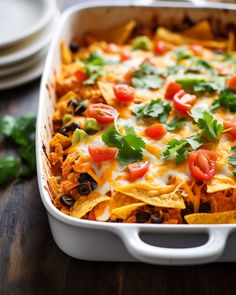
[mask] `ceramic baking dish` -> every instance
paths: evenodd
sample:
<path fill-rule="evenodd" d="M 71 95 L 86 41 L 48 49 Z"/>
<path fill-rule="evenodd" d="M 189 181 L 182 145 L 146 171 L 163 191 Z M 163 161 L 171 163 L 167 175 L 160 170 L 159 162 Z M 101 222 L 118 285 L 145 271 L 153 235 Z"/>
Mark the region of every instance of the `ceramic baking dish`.
<path fill-rule="evenodd" d="M 47 211 L 52 234 L 58 247 L 70 256 L 81 259 L 103 261 L 139 261 L 156 264 L 197 264 L 215 261 L 236 261 L 236 225 L 158 225 L 106 223 L 81 220 L 65 215 L 53 206 L 51 200 L 47 180 L 50 170 L 47 156 L 49 152 L 48 143 L 51 137 L 53 107 L 55 99 L 55 93 L 53 84 L 55 73 L 60 71 L 60 43 L 62 39 L 68 42 L 75 37 L 83 35 L 87 31 L 100 31 L 134 18 L 148 25 L 154 22 L 173 28 L 181 28 L 189 18 L 195 22 L 206 18 L 210 19 L 218 33 L 227 29 L 229 25 L 236 24 L 236 6 L 231 4 L 224 4 L 224 10 L 217 4 L 209 4 L 206 8 L 194 7 L 192 3 L 169 2 L 158 2 L 148 5 L 140 3 L 136 4 L 119 1 L 117 4 L 98 1 L 100 2 L 90 2 L 72 7 L 63 14 L 52 41 L 46 62 L 41 84 L 37 128 L 37 158 L 38 180 L 42 200 Z"/>

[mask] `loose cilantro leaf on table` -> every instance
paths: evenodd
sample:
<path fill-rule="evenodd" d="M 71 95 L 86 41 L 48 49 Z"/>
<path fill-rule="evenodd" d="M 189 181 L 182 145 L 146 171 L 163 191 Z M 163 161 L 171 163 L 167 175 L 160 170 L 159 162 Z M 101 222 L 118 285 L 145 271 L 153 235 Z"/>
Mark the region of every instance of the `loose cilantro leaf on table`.
<path fill-rule="evenodd" d="M 188 154 L 190 151 L 198 149 L 200 146 L 204 144 L 203 140 L 197 135 L 186 138 L 186 139 L 177 140 L 179 139 L 173 139 L 168 143 L 167 148 L 163 152 L 161 156 L 161 159 L 166 160 L 171 157 L 175 157 L 176 159 L 176 163 L 178 164 L 182 163 L 185 159 L 187 159 Z"/>
<path fill-rule="evenodd" d="M 220 107 L 223 107 L 230 110 L 232 112 L 236 112 L 236 93 L 232 91 L 231 90 L 226 88 L 227 89 L 222 90 L 220 94 L 218 99 L 215 100 L 211 106 L 211 111 L 214 111 Z"/>
<path fill-rule="evenodd" d="M 207 140 L 212 142 L 217 141 L 218 141 L 223 132 L 224 129 L 222 124 L 217 120 L 209 113 L 206 111 L 205 110 L 202 114 L 202 116 L 197 120 L 197 124 L 200 129 L 202 130 L 202 134 Z"/>
<path fill-rule="evenodd" d="M 20 168 L 20 162 L 12 157 L 13 156 L 7 156 L 1 159 L 0 160 L 0 185 L 2 185 L 18 177 L 19 176 Z"/>
<path fill-rule="evenodd" d="M 160 79 L 157 69 L 149 62 L 145 62 L 141 64 L 140 68 L 136 71 L 132 73 L 131 78 L 132 85 L 137 88 L 147 88 L 156 89 L 161 87 L 162 83 L 161 77 Z"/>
<path fill-rule="evenodd" d="M 228 157 L 228 163 L 232 165 L 233 167 L 233 174 L 236 178 L 236 146 L 235 146 L 231 148 L 231 152 L 235 153 L 235 155 L 231 156 Z"/>
<path fill-rule="evenodd" d="M 167 131 L 171 132 L 176 130 L 184 126 L 186 122 L 186 119 L 184 118 L 174 117 L 172 120 L 167 123 L 166 122 L 166 127 Z"/>
<path fill-rule="evenodd" d="M 27 115 L 17 119 L 7 115 L 0 118 L 0 134 L 9 139 L 16 144 L 18 149 L 19 155 L 21 159 L 19 161 L 10 156 L 0 159 L 0 184 L 5 183 L 14 179 L 21 179 L 27 176 L 33 175 L 36 170 L 36 161 L 35 152 L 34 135 L 35 131 L 36 117 L 32 115 Z"/>
<path fill-rule="evenodd" d="M 125 135 L 122 135 L 114 128 L 109 129 L 103 133 L 102 138 L 103 142 L 108 146 L 113 147 L 117 147 L 118 149 L 117 159 L 121 164 L 126 165 L 127 165 L 134 162 L 142 160 L 143 156 L 143 150 L 145 147 L 145 142 L 137 135 L 132 127 L 125 127 Z"/>
<path fill-rule="evenodd" d="M 142 104 L 136 105 L 133 109 L 134 114 L 136 115 L 138 119 L 143 118 L 153 118 L 160 119 L 158 120 L 162 123 L 164 123 L 167 121 L 169 114 L 171 110 L 171 107 L 169 103 L 165 103 L 160 99 L 156 99 L 158 100 L 153 100 L 148 104 Z"/>

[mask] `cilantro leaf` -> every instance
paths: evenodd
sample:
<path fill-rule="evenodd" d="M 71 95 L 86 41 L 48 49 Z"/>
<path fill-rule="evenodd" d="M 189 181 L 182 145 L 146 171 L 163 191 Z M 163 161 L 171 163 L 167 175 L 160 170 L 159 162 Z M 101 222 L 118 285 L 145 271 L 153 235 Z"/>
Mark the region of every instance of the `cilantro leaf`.
<path fill-rule="evenodd" d="M 184 126 L 186 122 L 186 119 L 184 118 L 174 117 L 173 119 L 166 124 L 166 127 L 167 131 L 172 132 L 170 131 L 174 131 Z"/>
<path fill-rule="evenodd" d="M 203 81 L 193 86 L 193 91 L 197 93 L 203 94 L 204 93 L 212 93 L 216 92 L 219 88 L 219 87 L 216 83 L 212 82 L 207 82 Z"/>
<path fill-rule="evenodd" d="M 32 139 L 31 138 L 32 133 L 36 132 L 35 131 L 36 117 L 33 115 L 26 115 L 16 120 L 16 121 L 12 129 L 11 136 L 12 139 L 19 145 L 25 145 L 25 146 L 31 143 Z"/>
<path fill-rule="evenodd" d="M 132 85 L 137 88 L 148 88 L 155 89 L 161 87 L 162 83 L 162 81 L 158 74 L 158 72 L 156 68 L 151 64 L 149 62 L 145 62 L 141 64 L 140 68 L 136 71 L 132 73 L 131 78 Z"/>
<path fill-rule="evenodd" d="M 156 99 L 158 100 L 153 100 L 148 104 L 144 104 L 136 105 L 133 110 L 134 114 L 138 117 L 138 119 L 147 117 L 148 118 L 153 118 L 160 119 L 158 120 L 162 123 L 164 123 L 167 121 L 169 114 L 171 110 L 171 107 L 169 103 L 165 103 L 160 99 Z"/>
<path fill-rule="evenodd" d="M 232 112 L 236 112 L 236 93 L 232 91 L 231 90 L 226 88 L 227 89 L 223 89 L 220 94 L 218 99 L 215 100 L 211 106 L 211 111 L 214 111 L 220 107 L 224 107 Z"/>
<path fill-rule="evenodd" d="M 195 86 L 203 82 L 204 82 L 202 76 L 194 75 L 187 75 L 189 76 L 185 76 L 177 78 L 176 81 L 179 85 L 180 84 L 183 89 L 188 92 L 192 92 Z"/>
<path fill-rule="evenodd" d="M 192 55 L 188 54 L 186 54 L 186 51 L 189 49 L 185 46 L 180 46 L 182 47 L 179 47 L 173 51 L 173 52 L 177 59 L 177 62 L 180 62 L 181 60 L 188 59 L 192 57 Z"/>
<path fill-rule="evenodd" d="M 12 130 L 15 124 L 15 120 L 12 116 L 6 115 L 0 118 L 0 134 L 4 135 L 5 136 L 10 136 L 12 132 Z"/>
<path fill-rule="evenodd" d="M 20 169 L 20 162 L 12 157 L 13 156 L 7 156 L 1 159 L 0 160 L 0 185 L 2 185 L 18 177 Z"/>
<path fill-rule="evenodd" d="M 202 117 L 199 118 L 197 122 L 198 127 L 202 130 L 202 134 L 208 141 L 212 141 L 212 142 L 220 140 L 219 139 L 219 138 L 223 132 L 224 129 L 222 124 L 217 120 L 209 113 L 206 111 L 205 110 L 202 114 Z"/>
<path fill-rule="evenodd" d="M 125 126 L 125 128 L 126 134 L 124 135 L 119 134 L 115 128 L 112 128 L 107 130 L 103 133 L 102 138 L 103 142 L 108 146 L 113 147 L 117 147 L 118 149 L 117 159 L 121 164 L 126 165 L 127 165 L 134 162 L 142 160 L 143 156 L 143 150 L 145 147 L 145 143 L 142 138 L 141 138 L 137 135 L 132 127 Z"/>
<path fill-rule="evenodd" d="M 173 139 L 168 143 L 166 148 L 161 155 L 161 159 L 165 160 L 171 157 L 175 157 L 176 159 L 176 163 L 179 164 L 186 160 L 189 152 L 197 149 L 205 143 L 202 140 L 198 135 L 194 135 L 185 139 L 177 140 L 179 139 Z"/>
<path fill-rule="evenodd" d="M 91 85 L 95 84 L 96 81 L 99 76 L 100 76 L 101 72 L 101 68 L 100 66 L 90 65 L 86 65 L 85 67 L 86 73 L 87 73 L 89 77 L 84 81 L 83 80 L 83 85 Z"/>

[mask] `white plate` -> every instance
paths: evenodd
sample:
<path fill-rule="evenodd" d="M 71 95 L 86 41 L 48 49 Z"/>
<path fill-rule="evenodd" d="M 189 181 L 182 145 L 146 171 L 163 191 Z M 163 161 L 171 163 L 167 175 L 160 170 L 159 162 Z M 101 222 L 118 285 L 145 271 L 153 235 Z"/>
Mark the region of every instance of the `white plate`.
<path fill-rule="evenodd" d="M 8 89 L 25 84 L 41 76 L 41 74 L 42 74 L 45 61 L 45 56 L 43 56 L 39 61 L 28 69 L 17 74 L 9 76 L 4 78 L 0 78 L 0 90 L 4 90 Z"/>
<path fill-rule="evenodd" d="M 57 9 L 53 18 L 51 22 L 41 31 L 37 33 L 33 36 L 24 41 L 20 42 L 20 43 L 13 46 L 14 47 L 8 48 L 0 49 L 0 66 L 1 66 L 5 67 L 14 63 L 16 63 L 32 56 L 43 48 L 48 45 L 52 37 L 53 32 L 56 24 L 58 20 L 60 13 L 58 9 Z"/>
<path fill-rule="evenodd" d="M 46 46 L 46 47 L 37 53 L 33 56 L 24 60 L 25 61 L 16 64 L 10 65 L 12 66 L 2 67 L 0 69 L 0 78 L 1 78 L 18 73 L 27 69 L 31 67 L 38 62 L 44 57 L 44 59 L 46 55 L 48 50 L 48 46 Z"/>
<path fill-rule="evenodd" d="M 21 41 L 37 32 L 43 28 L 47 24 L 51 18 L 54 12 L 55 8 L 55 0 L 0 0 L 0 48 L 6 47 L 15 43 Z"/>

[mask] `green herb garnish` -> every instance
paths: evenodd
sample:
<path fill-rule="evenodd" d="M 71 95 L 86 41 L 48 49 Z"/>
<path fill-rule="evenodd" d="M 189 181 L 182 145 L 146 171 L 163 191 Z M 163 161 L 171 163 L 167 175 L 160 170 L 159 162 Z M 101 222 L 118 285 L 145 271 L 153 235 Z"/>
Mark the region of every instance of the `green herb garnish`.
<path fill-rule="evenodd" d="M 173 139 L 168 143 L 167 148 L 163 152 L 161 155 L 161 159 L 166 160 L 171 157 L 175 157 L 176 159 L 176 163 L 178 164 L 182 163 L 185 159 L 187 159 L 188 154 L 190 151 L 198 149 L 200 146 L 204 144 L 204 142 L 198 135 L 194 135 L 185 139 L 177 140 L 179 139 Z"/>
<path fill-rule="evenodd" d="M 145 143 L 142 138 L 141 138 L 137 135 L 132 127 L 127 127 L 126 125 L 125 129 L 125 133 L 126 134 L 122 135 L 114 128 L 109 129 L 103 133 L 102 138 L 103 142 L 108 146 L 112 147 L 116 147 L 118 148 L 117 159 L 122 165 L 128 165 L 128 164 L 142 160 L 143 156 L 143 150 L 145 147 Z"/>
<path fill-rule="evenodd" d="M 147 88 L 156 89 L 162 86 L 162 81 L 158 74 L 158 72 L 156 68 L 151 64 L 149 62 L 145 62 L 141 64 L 140 68 L 136 71 L 132 73 L 131 78 L 132 85 L 137 88 Z"/>
<path fill-rule="evenodd" d="M 227 89 L 222 90 L 220 94 L 218 99 L 215 100 L 211 106 L 211 111 L 215 111 L 217 109 L 221 107 L 223 107 L 230 110 L 232 112 L 236 112 L 236 93 L 232 91 L 231 90 L 226 88 Z"/>
<path fill-rule="evenodd" d="M 18 119 L 16 119 L 11 116 L 6 115 L 0 118 L 0 135 L 2 135 L 6 138 L 13 142 L 17 145 L 20 161 L 11 156 L 6 156 L 0 160 L 0 184 L 3 184 L 14 179 L 21 179 L 35 174 L 36 168 L 35 148 L 34 139 L 35 128 L 36 120 L 36 116 L 30 115 L 24 116 Z"/>
<path fill-rule="evenodd" d="M 169 103 L 165 103 L 160 99 L 156 99 L 158 100 L 153 100 L 148 104 L 140 104 L 135 106 L 133 110 L 138 119 L 143 118 L 153 118 L 160 119 L 158 120 L 162 123 L 164 123 L 167 121 L 169 114 L 171 110 L 171 107 Z"/>
<path fill-rule="evenodd" d="M 174 117 L 171 121 L 166 124 L 166 129 L 170 132 L 171 132 L 183 127 L 185 125 L 186 121 L 186 119 L 184 118 Z"/>

